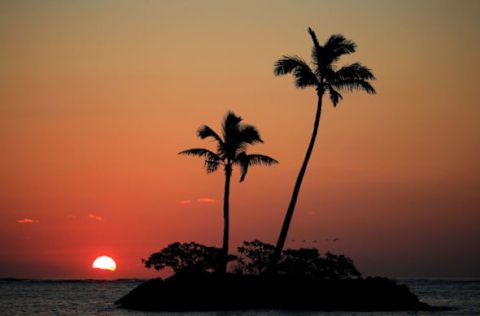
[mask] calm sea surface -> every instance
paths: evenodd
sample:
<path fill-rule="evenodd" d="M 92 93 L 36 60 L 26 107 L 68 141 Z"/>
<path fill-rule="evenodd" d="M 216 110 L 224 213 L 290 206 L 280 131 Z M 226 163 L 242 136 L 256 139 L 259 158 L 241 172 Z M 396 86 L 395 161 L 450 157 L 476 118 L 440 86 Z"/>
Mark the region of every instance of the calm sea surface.
<path fill-rule="evenodd" d="M 143 281 L 138 280 L 95 281 L 89 280 L 60 281 L 34 280 L 0 280 L 0 315 L 133 315 L 194 316 L 220 316 L 227 315 L 250 316 L 299 315 L 309 316 L 332 315 L 356 315 L 360 316 L 371 315 L 379 316 L 384 315 L 480 315 L 480 280 L 436 280 L 402 279 L 398 282 L 406 285 L 424 302 L 437 306 L 448 306 L 456 309 L 443 312 L 370 312 L 355 313 L 335 312 L 301 312 L 268 310 L 264 311 L 216 312 L 181 313 L 149 313 L 119 309 L 115 308 L 113 302 L 127 293 Z"/>

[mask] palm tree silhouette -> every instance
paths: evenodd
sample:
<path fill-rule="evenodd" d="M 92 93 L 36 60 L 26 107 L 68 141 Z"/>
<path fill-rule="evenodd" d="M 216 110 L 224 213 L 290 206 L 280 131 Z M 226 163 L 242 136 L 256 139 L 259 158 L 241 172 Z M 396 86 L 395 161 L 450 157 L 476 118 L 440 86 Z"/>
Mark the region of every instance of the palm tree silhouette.
<path fill-rule="evenodd" d="M 274 272 L 284 246 L 302 182 L 315 142 L 321 115 L 323 95 L 328 92 L 334 108 L 342 98 L 341 92 L 346 91 L 363 90 L 370 94 L 375 94 L 375 90 L 368 81 L 376 79 L 371 70 L 360 63 L 355 63 L 344 66 L 338 69 L 336 63 L 342 55 L 350 54 L 355 52 L 356 46 L 354 42 L 347 39 L 341 34 L 331 35 L 323 46 L 319 44 L 315 33 L 310 27 L 308 30 L 313 42 L 312 57 L 313 70 L 303 59 L 297 56 L 284 56 L 277 61 L 274 66 L 274 75 L 280 76 L 292 73 L 295 79 L 295 85 L 299 88 L 314 87 L 317 93 L 318 99 L 313 131 L 307 151 L 296 181 L 290 203 L 288 207 L 282 227 L 269 268 L 269 272 Z"/>
<path fill-rule="evenodd" d="M 204 148 L 195 148 L 182 151 L 178 154 L 197 156 L 201 157 L 205 159 L 204 167 L 206 168 L 207 173 L 215 172 L 219 166 L 223 166 L 225 173 L 224 206 L 224 229 L 223 238 L 222 255 L 219 272 L 225 273 L 228 260 L 229 234 L 229 205 L 230 181 L 233 166 L 238 165 L 241 170 L 240 183 L 244 180 L 250 166 L 259 165 L 269 166 L 279 162 L 274 159 L 265 155 L 255 154 L 247 154 L 246 149 L 247 145 L 252 145 L 259 142 L 263 143 L 258 131 L 254 126 L 240 123 L 243 119 L 232 112 L 228 112 L 223 119 L 222 128 L 223 139 L 212 129 L 206 125 L 201 126 L 196 134 L 202 139 L 211 137 L 216 142 L 217 150 L 214 152 Z"/>

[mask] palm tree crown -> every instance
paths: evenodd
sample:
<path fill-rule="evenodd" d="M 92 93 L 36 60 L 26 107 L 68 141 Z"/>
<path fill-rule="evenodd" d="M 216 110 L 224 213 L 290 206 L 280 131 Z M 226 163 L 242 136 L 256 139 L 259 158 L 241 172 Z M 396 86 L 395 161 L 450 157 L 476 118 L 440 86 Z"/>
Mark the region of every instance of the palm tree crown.
<path fill-rule="evenodd" d="M 229 169 L 230 173 L 233 165 L 239 165 L 241 169 L 241 175 L 240 182 L 244 180 L 250 166 L 259 165 L 264 165 L 268 166 L 279 162 L 274 159 L 264 155 L 258 154 L 247 154 L 246 149 L 247 145 L 252 145 L 256 143 L 264 143 L 258 131 L 254 126 L 240 123 L 243 119 L 232 112 L 228 112 L 225 117 L 222 124 L 222 138 L 212 129 L 207 124 L 200 127 L 197 134 L 201 139 L 212 138 L 216 141 L 217 148 L 216 152 L 203 148 L 195 148 L 182 151 L 178 154 L 198 156 L 205 159 L 205 167 L 208 174 L 216 171 L 220 165 L 224 165 L 226 173 Z"/>
<path fill-rule="evenodd" d="M 323 46 L 319 44 L 315 33 L 310 27 L 308 31 L 313 41 L 312 58 L 313 69 L 301 58 L 297 56 L 284 56 L 277 61 L 274 66 L 274 74 L 278 76 L 292 73 L 295 79 L 295 84 L 298 88 L 315 87 L 319 95 L 323 95 L 324 92 L 328 91 L 332 102 L 335 107 L 343 97 L 340 92 L 345 91 L 362 90 L 370 94 L 375 94 L 375 90 L 368 81 L 376 79 L 370 69 L 358 62 L 344 66 L 338 69 L 336 63 L 342 55 L 350 54 L 356 52 L 356 44 L 340 34 L 331 35 Z"/>

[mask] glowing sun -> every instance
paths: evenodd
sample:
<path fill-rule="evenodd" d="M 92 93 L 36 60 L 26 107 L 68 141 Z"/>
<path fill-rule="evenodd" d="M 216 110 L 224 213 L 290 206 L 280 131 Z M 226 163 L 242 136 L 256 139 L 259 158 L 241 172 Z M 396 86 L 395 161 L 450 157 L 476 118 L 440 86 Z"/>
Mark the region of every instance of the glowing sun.
<path fill-rule="evenodd" d="M 110 257 L 106 256 L 101 256 L 97 258 L 93 261 L 92 268 L 102 269 L 106 270 L 115 271 L 116 269 L 116 264 L 114 260 Z"/>

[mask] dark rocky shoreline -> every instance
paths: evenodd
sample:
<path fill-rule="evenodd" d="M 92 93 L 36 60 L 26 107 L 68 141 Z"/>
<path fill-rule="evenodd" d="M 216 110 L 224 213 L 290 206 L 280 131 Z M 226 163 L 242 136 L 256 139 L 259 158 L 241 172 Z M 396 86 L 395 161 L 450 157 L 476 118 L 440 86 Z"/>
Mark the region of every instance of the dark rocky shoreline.
<path fill-rule="evenodd" d="M 430 311 L 438 309 L 420 301 L 405 285 L 399 285 L 395 281 L 385 278 L 368 278 L 333 280 L 317 280 L 277 275 L 271 276 L 236 275 L 230 274 L 222 275 L 203 272 L 178 273 L 164 280 L 159 278 L 146 281 L 115 302 L 121 308 L 155 311 L 197 311 L 220 310 L 274 309 L 297 310 L 350 311 Z"/>

